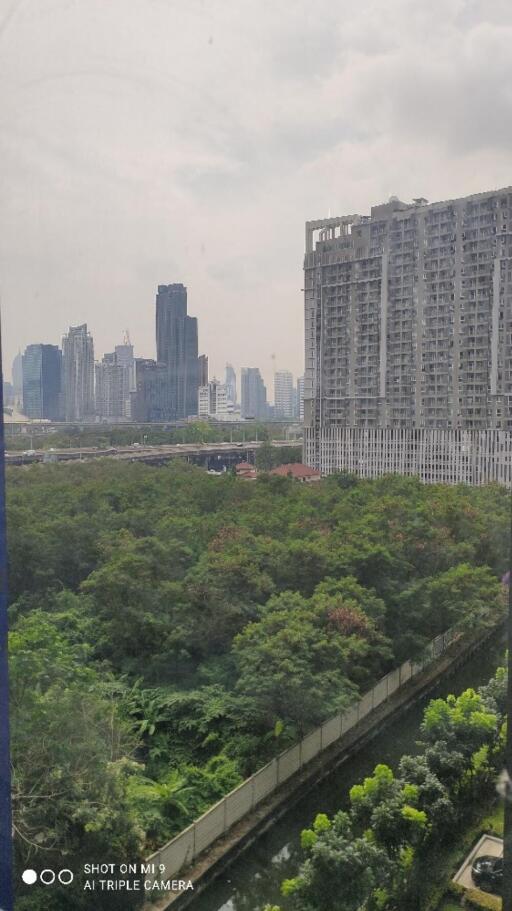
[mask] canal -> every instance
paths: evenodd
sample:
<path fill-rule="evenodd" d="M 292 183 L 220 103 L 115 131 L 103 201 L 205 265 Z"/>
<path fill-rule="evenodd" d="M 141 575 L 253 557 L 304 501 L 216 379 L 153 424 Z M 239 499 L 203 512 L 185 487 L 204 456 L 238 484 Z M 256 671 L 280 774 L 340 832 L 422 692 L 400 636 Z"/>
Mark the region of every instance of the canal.
<path fill-rule="evenodd" d="M 350 787 L 372 771 L 376 763 L 383 762 L 395 768 L 403 753 L 415 753 L 419 726 L 426 705 L 430 699 L 460 692 L 470 686 L 475 687 L 487 682 L 504 658 L 504 643 L 496 640 L 484 648 L 422 699 L 378 734 L 355 755 L 350 758 L 297 802 L 286 814 L 264 833 L 189 905 L 190 911 L 261 911 L 267 903 L 273 904 L 281 902 L 280 887 L 282 880 L 296 875 L 302 858 L 299 842 L 301 830 L 309 826 L 317 813 L 324 812 L 331 815 L 345 806 Z"/>

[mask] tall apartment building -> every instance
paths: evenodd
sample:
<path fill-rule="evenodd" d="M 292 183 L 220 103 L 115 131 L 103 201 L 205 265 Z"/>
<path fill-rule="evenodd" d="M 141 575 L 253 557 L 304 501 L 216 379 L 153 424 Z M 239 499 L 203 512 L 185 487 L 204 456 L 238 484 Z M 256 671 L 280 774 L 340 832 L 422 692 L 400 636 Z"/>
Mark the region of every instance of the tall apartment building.
<path fill-rule="evenodd" d="M 27 347 L 22 358 L 22 380 L 23 412 L 29 419 L 46 419 L 55 421 L 60 419 L 62 354 L 57 346 L 45 344 L 32 344 Z"/>
<path fill-rule="evenodd" d="M 227 362 L 225 370 L 225 384 L 227 388 L 228 402 L 234 406 L 237 404 L 237 381 L 236 372 L 233 366 Z"/>
<path fill-rule="evenodd" d="M 225 420 L 229 419 L 228 397 L 228 391 L 226 385 L 221 383 L 215 377 L 205 385 L 199 387 L 198 398 L 198 416 L 201 418 L 215 418 L 221 420 Z"/>
<path fill-rule="evenodd" d="M 169 381 L 167 364 L 158 363 L 152 359 L 141 359 L 137 358 L 135 362 L 136 390 L 131 393 L 131 414 L 132 420 L 146 423 L 153 422 L 163 422 L 168 421 L 171 410 L 170 396 L 171 392 Z"/>
<path fill-rule="evenodd" d="M 430 205 L 423 197 L 407 205 L 393 196 L 387 204 L 374 206 L 369 216 L 351 215 L 306 223 L 305 288 L 306 364 L 304 398 L 307 452 L 312 464 L 319 466 L 329 453 L 324 444 L 336 428 L 466 432 L 501 431 L 509 435 L 512 428 L 512 187 Z"/>
<path fill-rule="evenodd" d="M 94 416 L 94 350 L 93 339 L 87 329 L 87 324 L 76 327 L 70 327 L 68 334 L 62 339 L 62 385 L 63 407 L 64 416 L 66 421 L 85 420 L 92 420 Z"/>
<path fill-rule="evenodd" d="M 301 423 L 304 421 L 304 376 L 302 376 L 297 378 L 296 393 L 296 415 Z"/>
<path fill-rule="evenodd" d="M 267 416 L 268 411 L 267 400 L 267 392 L 259 368 L 242 368 L 241 373 L 241 415 L 242 419 L 251 419 L 264 420 Z"/>
<path fill-rule="evenodd" d="M 274 399 L 275 417 L 292 419 L 295 415 L 295 394 L 293 376 L 291 372 L 286 370 L 275 371 L 274 378 Z"/>
<path fill-rule="evenodd" d="M 133 389 L 133 365 L 123 349 L 118 355 L 118 348 L 122 349 L 126 346 L 117 346 L 115 352 L 105 354 L 101 363 L 95 364 L 95 390 L 96 416 L 102 421 L 124 421 L 129 419 L 131 415 L 131 405 L 130 396 Z"/>
<path fill-rule="evenodd" d="M 159 285 L 156 300 L 156 327 L 157 363 L 167 365 L 170 399 L 170 413 L 167 418 L 171 420 L 186 418 L 197 413 L 199 368 L 198 361 L 198 334 L 197 319 L 187 315 L 187 289 L 182 283 L 181 284 Z"/>

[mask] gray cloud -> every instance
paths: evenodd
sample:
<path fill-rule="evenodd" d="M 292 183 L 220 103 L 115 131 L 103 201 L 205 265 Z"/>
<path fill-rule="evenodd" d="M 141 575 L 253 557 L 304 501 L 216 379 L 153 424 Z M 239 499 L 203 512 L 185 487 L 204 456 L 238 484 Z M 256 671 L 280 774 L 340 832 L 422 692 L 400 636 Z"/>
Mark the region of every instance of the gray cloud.
<path fill-rule="evenodd" d="M 159 282 L 184 281 L 189 287 L 190 312 L 199 317 L 201 344 L 218 373 L 226 361 L 260 365 L 270 380 L 273 351 L 279 366 L 302 372 L 302 287 L 303 221 L 328 212 L 361 211 L 388 196 L 444 198 L 511 183 L 512 101 L 512 10 L 506 0 L 364 0 L 356 5 L 345 0 L 259 0 L 30 0 L 0 1 L 0 276 L 7 360 L 22 346 L 38 340 L 57 341 L 69 323 L 88 320 L 99 352 L 110 349 L 128 325 L 139 355 L 153 354 L 154 291 Z"/>

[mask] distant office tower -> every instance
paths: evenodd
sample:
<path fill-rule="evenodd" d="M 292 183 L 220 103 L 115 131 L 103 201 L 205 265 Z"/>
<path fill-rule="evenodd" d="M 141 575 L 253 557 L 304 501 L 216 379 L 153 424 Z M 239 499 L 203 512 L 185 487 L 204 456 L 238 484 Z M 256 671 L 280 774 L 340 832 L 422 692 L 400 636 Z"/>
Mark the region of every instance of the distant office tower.
<path fill-rule="evenodd" d="M 198 399 L 198 336 L 197 319 L 187 315 L 187 288 L 181 284 L 159 285 L 156 300 L 156 325 L 157 361 L 167 365 L 170 394 L 170 410 L 169 419 L 181 419 L 197 413 Z"/>
<path fill-rule="evenodd" d="M 208 356 L 204 355 L 200 355 L 198 359 L 198 379 L 199 387 L 207 385 L 209 381 Z"/>
<path fill-rule="evenodd" d="M 298 418 L 300 422 L 304 422 L 304 376 L 297 378 L 296 397 L 296 413 Z"/>
<path fill-rule="evenodd" d="M 94 351 L 93 340 L 87 329 L 87 324 L 76 327 L 70 327 L 68 334 L 62 339 L 62 386 L 65 421 L 83 420 L 92 420 L 94 416 Z"/>
<path fill-rule="evenodd" d="M 133 421 L 148 422 L 168 422 L 171 410 L 169 378 L 167 365 L 159 363 L 151 359 L 135 359 L 136 390 L 131 394 L 131 416 Z"/>
<path fill-rule="evenodd" d="M 259 368 L 242 368 L 241 375 L 241 417 L 244 419 L 257 419 L 261 420 L 267 418 L 267 394 L 265 385 L 261 376 Z"/>
<path fill-rule="evenodd" d="M 236 371 L 230 363 L 227 363 L 225 370 L 225 383 L 227 390 L 228 401 L 234 406 L 237 402 L 237 382 Z"/>
<path fill-rule="evenodd" d="M 128 331 L 126 331 L 124 341 L 122 345 L 115 345 L 115 351 L 116 363 L 121 366 L 129 369 L 130 377 L 130 391 L 135 391 L 135 366 L 134 349 L 131 343 Z"/>
<path fill-rule="evenodd" d="M 3 401 L 4 407 L 8 407 L 12 408 L 15 404 L 14 393 L 14 388 L 12 383 L 8 381 L 4 380 L 3 385 Z"/>
<path fill-rule="evenodd" d="M 198 400 L 198 413 L 199 417 L 208 418 L 215 418 L 221 420 L 225 420 L 229 419 L 230 411 L 232 412 L 232 407 L 230 402 L 228 405 L 227 389 L 226 385 L 220 383 L 215 377 L 205 385 L 199 387 Z"/>
<path fill-rule="evenodd" d="M 62 356 L 58 346 L 42 344 L 34 344 L 27 347 L 22 358 L 23 402 L 23 412 L 28 418 L 39 419 L 58 420 L 60 416 L 60 403 Z"/>
<path fill-rule="evenodd" d="M 351 215 L 306 223 L 305 288 L 306 359 L 305 400 L 306 448 L 310 459 L 337 467 L 340 446 L 348 452 L 345 436 L 341 439 L 339 428 L 446 431 L 444 439 L 457 448 L 461 431 L 512 431 L 512 187 L 430 205 L 421 197 L 406 205 L 393 196 L 388 203 L 372 207 L 370 216 Z M 385 445 L 409 460 L 397 433 L 389 433 Z M 364 452 L 360 449 L 359 458 L 364 465 Z"/>
<path fill-rule="evenodd" d="M 126 346 L 117 346 L 115 352 L 105 354 L 101 363 L 97 363 L 95 367 L 95 388 L 96 416 L 103 421 L 123 421 L 129 419 L 131 412 L 131 406 L 130 395 L 133 390 L 132 378 L 133 374 L 133 365 L 123 350 L 118 354 L 118 348 L 123 349 Z"/>
<path fill-rule="evenodd" d="M 13 361 L 12 370 L 12 381 L 15 403 L 19 405 L 22 401 L 23 393 L 23 380 L 22 357 L 22 353 L 18 352 Z"/>
<path fill-rule="evenodd" d="M 275 415 L 278 419 L 279 417 L 293 419 L 295 410 L 294 403 L 294 390 L 293 377 L 292 373 L 286 370 L 276 371 L 274 375 L 274 397 Z"/>

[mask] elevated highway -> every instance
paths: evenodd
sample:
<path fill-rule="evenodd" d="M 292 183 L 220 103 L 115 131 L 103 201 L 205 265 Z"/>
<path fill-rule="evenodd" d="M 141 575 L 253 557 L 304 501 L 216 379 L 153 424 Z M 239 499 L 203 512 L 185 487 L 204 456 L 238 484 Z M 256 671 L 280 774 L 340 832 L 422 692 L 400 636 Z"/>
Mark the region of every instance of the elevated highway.
<path fill-rule="evenodd" d="M 100 458 L 107 458 L 118 461 L 141 462 L 156 465 L 163 464 L 175 458 L 180 458 L 190 463 L 196 464 L 211 470 L 222 471 L 233 466 L 242 461 L 254 462 L 257 450 L 263 445 L 262 441 L 250 441 L 242 443 L 223 442 L 219 443 L 199 443 L 164 445 L 134 445 L 123 447 L 105 449 L 93 448 L 80 448 L 16 451 L 7 451 L 6 456 L 7 465 L 21 466 L 36 463 L 52 464 L 57 462 L 78 461 L 88 461 Z M 301 443 L 279 440 L 272 442 L 272 446 L 279 448 L 302 445 Z"/>

